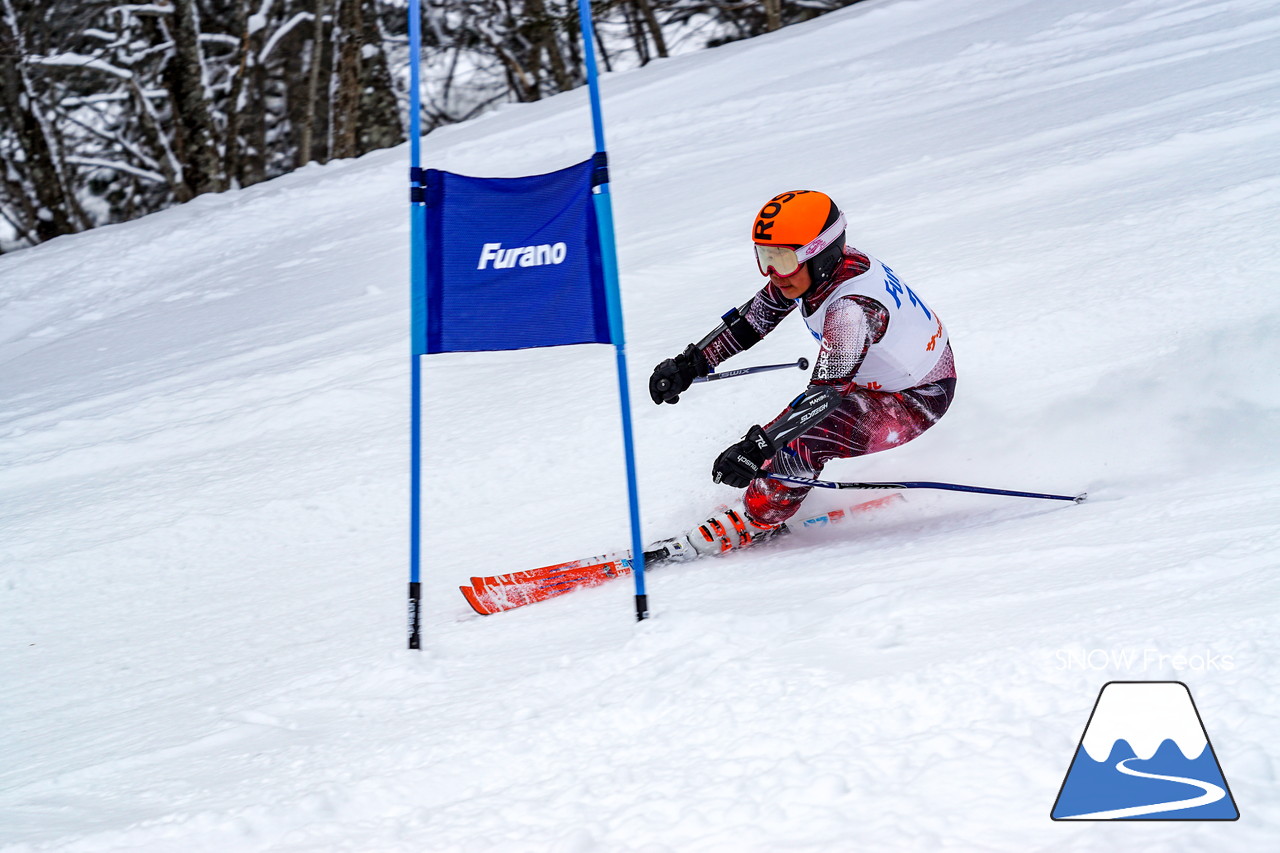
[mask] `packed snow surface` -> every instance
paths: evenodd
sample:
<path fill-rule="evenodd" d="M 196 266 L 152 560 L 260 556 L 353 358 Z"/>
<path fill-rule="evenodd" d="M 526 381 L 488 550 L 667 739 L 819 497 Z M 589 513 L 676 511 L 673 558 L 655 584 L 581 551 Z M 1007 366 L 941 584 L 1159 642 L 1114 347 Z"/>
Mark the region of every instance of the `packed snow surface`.
<path fill-rule="evenodd" d="M 651 366 L 701 336 L 760 285 L 747 237 L 753 212 L 783 189 L 825 189 L 848 211 L 851 243 L 887 261 L 949 324 L 960 376 L 954 408 L 919 441 L 873 457 L 829 465 L 832 479 L 921 479 L 1091 495 L 1084 505 L 917 491 L 897 506 L 746 553 L 651 573 L 652 620 L 635 623 L 626 581 L 488 618 L 472 614 L 455 588 L 469 578 L 613 550 L 628 542 L 613 353 L 605 346 L 426 358 L 424 652 L 403 649 L 408 527 L 408 216 L 405 149 L 329 165 L 0 258 L 0 851 L 920 851 L 1275 850 L 1280 833 L 1280 534 L 1280 343 L 1280 11 L 1270 0 L 874 0 L 770 35 L 604 78 L 646 537 L 683 530 L 738 493 L 709 481 L 713 456 L 804 388 L 799 370 L 697 386 L 674 407 L 650 405 L 643 389 Z M 1179 680 L 1189 685 L 1242 816 L 1236 823 L 1054 824 L 1048 815 L 1102 684 L 1132 679 Z M 483 176 L 543 173 L 587 158 L 591 148 L 585 93 L 579 91 L 438 131 L 424 141 L 430 165 Z M 738 364 L 812 358 L 814 343 L 793 317 Z M 814 493 L 802 513 L 838 507 L 849 493 Z"/>

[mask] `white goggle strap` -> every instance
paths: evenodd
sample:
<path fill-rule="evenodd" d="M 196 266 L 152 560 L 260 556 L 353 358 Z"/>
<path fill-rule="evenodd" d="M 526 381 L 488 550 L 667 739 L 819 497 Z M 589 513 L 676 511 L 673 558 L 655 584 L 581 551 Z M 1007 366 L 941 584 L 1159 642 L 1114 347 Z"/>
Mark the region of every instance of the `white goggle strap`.
<path fill-rule="evenodd" d="M 796 250 L 797 259 L 802 263 L 811 259 L 832 244 L 835 240 L 846 228 L 846 219 L 842 212 L 836 221 L 811 242 Z"/>

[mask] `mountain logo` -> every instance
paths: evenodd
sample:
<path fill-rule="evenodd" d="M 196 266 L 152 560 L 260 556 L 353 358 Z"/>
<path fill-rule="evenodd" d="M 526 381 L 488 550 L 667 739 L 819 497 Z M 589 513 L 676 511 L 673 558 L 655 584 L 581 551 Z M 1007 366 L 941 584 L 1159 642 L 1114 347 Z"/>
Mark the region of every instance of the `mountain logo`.
<path fill-rule="evenodd" d="M 1051 812 L 1053 820 L 1237 820 L 1239 813 L 1189 690 L 1183 682 L 1108 682 L 1101 690 Z"/>

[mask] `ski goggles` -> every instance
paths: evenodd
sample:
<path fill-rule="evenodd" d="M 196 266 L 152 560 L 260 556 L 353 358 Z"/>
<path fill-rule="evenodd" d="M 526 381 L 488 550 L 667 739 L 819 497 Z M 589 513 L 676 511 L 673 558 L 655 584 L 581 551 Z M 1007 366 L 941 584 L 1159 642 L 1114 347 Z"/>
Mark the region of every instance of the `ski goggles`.
<path fill-rule="evenodd" d="M 771 272 L 782 278 L 789 278 L 798 272 L 802 264 L 815 257 L 834 242 L 846 228 L 846 217 L 841 213 L 834 223 L 805 246 L 796 247 L 755 244 L 758 267 L 762 275 L 767 275 Z"/>

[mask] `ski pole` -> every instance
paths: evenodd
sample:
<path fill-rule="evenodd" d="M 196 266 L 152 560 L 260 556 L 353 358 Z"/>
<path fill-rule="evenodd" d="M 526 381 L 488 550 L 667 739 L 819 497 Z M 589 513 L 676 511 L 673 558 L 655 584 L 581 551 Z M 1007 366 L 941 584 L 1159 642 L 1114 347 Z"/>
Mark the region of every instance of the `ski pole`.
<path fill-rule="evenodd" d="M 779 364 L 763 365 L 727 371 L 720 373 L 711 373 L 706 376 L 696 377 L 692 380 L 696 383 L 731 378 L 744 375 L 774 370 L 794 368 L 805 370 L 809 367 L 809 360 L 801 356 L 797 361 Z M 671 388 L 671 381 L 665 378 L 658 381 L 657 387 L 660 392 L 665 392 Z M 674 399 L 678 401 L 678 396 Z"/>
<path fill-rule="evenodd" d="M 773 474 L 768 474 L 770 479 L 792 484 L 835 489 L 858 489 L 862 490 L 883 489 L 933 489 L 1029 498 L 1069 501 L 1079 504 L 1087 498 L 1087 492 L 1072 496 L 1015 491 L 956 484 L 920 481 L 900 482 L 838 482 Z"/>
<path fill-rule="evenodd" d="M 694 378 L 693 382 L 705 382 L 718 380 L 779 369 L 798 368 L 803 371 L 809 368 L 809 360 L 802 357 L 795 362 L 750 367 L 717 373 L 713 372 L 706 376 Z"/>

